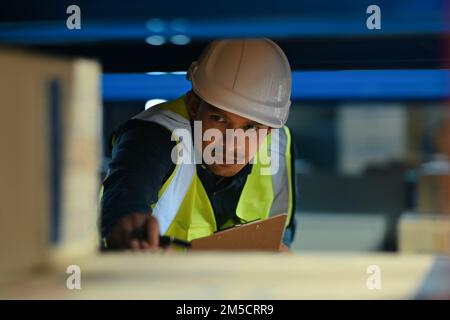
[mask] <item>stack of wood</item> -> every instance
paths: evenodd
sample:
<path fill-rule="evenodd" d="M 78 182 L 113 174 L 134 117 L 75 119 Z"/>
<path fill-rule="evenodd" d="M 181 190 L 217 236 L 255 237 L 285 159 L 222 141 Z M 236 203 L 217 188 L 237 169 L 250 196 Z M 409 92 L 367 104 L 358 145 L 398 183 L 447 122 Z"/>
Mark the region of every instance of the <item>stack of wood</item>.
<path fill-rule="evenodd" d="M 22 274 L 51 263 L 53 259 L 64 259 L 94 253 L 97 248 L 97 230 L 96 226 L 101 152 L 101 116 L 100 77 L 101 69 L 98 62 L 80 59 L 65 59 L 30 53 L 8 48 L 0 48 L 0 144 L 2 148 L 0 159 L 0 192 L 2 201 L 0 207 L 0 279 L 9 278 L 14 274 Z"/>

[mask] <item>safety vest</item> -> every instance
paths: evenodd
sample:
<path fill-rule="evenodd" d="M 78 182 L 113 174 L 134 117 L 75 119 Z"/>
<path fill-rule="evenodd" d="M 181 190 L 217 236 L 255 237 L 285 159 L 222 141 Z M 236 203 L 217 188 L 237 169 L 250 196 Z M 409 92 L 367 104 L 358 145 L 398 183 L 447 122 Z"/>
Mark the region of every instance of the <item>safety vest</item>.
<path fill-rule="evenodd" d="M 243 223 L 266 218 L 277 214 L 288 213 L 287 225 L 289 223 L 293 204 L 293 192 L 291 176 L 291 144 L 290 132 L 286 126 L 278 130 L 278 134 L 270 133 L 260 147 L 257 156 L 262 157 L 261 153 L 264 148 L 268 148 L 265 152 L 270 154 L 269 161 L 254 161 L 251 172 L 247 177 L 236 208 L 236 216 Z M 187 241 L 197 238 L 208 236 L 217 231 L 217 227 L 214 212 L 207 194 L 197 174 L 195 162 L 191 163 L 180 162 L 176 164 L 175 168 L 158 192 L 158 200 L 152 204 L 152 213 L 158 220 L 160 228 L 160 233 Z M 172 134 L 172 139 L 177 142 L 177 147 L 193 142 L 180 139 L 174 133 L 183 128 L 192 134 L 191 124 L 184 96 L 175 100 L 159 104 L 138 114 L 134 118 L 159 124 L 168 129 Z M 261 169 L 274 169 L 272 174 L 262 174 Z M 276 169 L 273 156 L 279 156 Z M 193 146 L 184 145 L 192 150 Z"/>

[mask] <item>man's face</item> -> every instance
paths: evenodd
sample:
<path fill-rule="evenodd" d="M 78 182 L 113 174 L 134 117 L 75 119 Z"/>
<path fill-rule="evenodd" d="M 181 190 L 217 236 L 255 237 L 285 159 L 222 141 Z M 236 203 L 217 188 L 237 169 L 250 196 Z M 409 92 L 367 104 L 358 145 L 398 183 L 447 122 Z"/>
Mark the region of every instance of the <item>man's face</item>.
<path fill-rule="evenodd" d="M 192 93 L 188 97 L 189 110 L 192 120 L 202 121 L 202 137 L 205 137 L 205 132 L 211 129 L 217 129 L 221 134 L 222 139 L 216 140 L 214 136 L 209 142 L 202 138 L 202 152 L 205 162 L 205 154 L 209 154 L 205 150 L 211 143 L 221 147 L 213 150 L 212 154 L 215 159 L 220 158 L 222 163 L 218 163 L 206 164 L 209 170 L 218 176 L 227 177 L 231 177 L 240 171 L 253 157 L 258 150 L 260 145 L 264 140 L 261 134 L 265 131 L 268 133 L 270 129 L 269 127 L 232 113 L 217 108 L 200 99 Z M 214 150 L 220 150 L 218 155 Z M 232 130 L 228 132 L 228 139 L 227 136 L 227 129 Z"/>

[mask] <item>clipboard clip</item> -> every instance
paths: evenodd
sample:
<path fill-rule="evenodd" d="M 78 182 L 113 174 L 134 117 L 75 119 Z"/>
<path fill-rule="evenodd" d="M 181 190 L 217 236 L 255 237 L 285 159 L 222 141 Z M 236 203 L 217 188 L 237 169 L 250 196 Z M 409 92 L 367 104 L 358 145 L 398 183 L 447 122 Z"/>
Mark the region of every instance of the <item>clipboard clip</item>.
<path fill-rule="evenodd" d="M 236 227 L 238 227 L 246 225 L 250 223 L 251 223 L 262 220 L 262 219 L 259 218 L 257 219 L 243 223 L 236 224 L 232 226 L 221 229 L 214 232 L 215 233 L 216 233 L 232 229 Z"/>

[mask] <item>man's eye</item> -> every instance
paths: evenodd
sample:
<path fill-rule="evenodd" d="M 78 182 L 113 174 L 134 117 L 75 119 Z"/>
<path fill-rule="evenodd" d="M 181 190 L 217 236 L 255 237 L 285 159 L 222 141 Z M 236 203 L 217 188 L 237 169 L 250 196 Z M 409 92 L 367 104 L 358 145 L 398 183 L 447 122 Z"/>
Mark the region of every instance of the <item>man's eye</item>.
<path fill-rule="evenodd" d="M 255 129 L 256 131 L 257 127 L 256 126 L 252 124 L 250 124 L 246 125 L 243 129 L 246 131 L 247 130 Z"/>
<path fill-rule="evenodd" d="M 222 116 L 218 115 L 211 115 L 210 118 L 215 121 L 220 122 L 225 122 L 225 120 Z"/>

